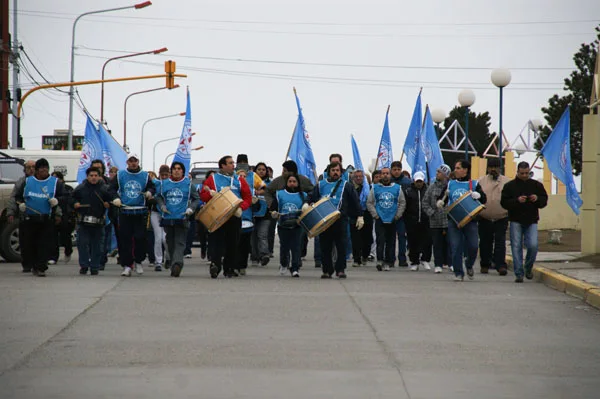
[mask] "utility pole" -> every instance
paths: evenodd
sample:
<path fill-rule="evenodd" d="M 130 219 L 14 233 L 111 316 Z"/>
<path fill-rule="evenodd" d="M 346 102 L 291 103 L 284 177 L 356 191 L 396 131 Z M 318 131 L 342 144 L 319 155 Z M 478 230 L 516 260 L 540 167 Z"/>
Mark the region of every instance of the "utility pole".
<path fill-rule="evenodd" d="M 4 149 L 8 147 L 8 136 L 9 106 L 10 91 L 9 90 L 9 65 L 11 53 L 9 29 L 9 0 L 0 0 L 0 86 L 0 148 Z"/>
<path fill-rule="evenodd" d="M 13 80 L 13 92 L 12 113 L 13 117 L 12 124 L 11 148 L 22 148 L 22 139 L 20 135 L 20 121 L 16 118 L 19 99 L 20 96 L 16 93 L 20 93 L 19 78 L 20 69 L 18 64 L 19 56 L 19 48 L 17 22 L 18 18 L 17 13 L 17 0 L 13 0 L 13 24 L 12 41 L 13 47 L 12 58 L 13 70 L 12 74 Z"/>

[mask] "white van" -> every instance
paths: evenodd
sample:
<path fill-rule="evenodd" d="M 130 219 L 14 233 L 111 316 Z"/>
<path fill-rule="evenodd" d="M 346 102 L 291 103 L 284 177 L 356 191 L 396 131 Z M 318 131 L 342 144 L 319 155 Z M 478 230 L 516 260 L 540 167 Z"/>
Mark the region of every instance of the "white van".
<path fill-rule="evenodd" d="M 64 174 L 65 182 L 76 182 L 77 173 L 79 166 L 81 151 L 47 150 L 1 149 L 0 153 L 5 154 L 11 157 L 22 159 L 23 161 L 32 160 L 37 160 L 41 158 L 47 159 L 50 165 L 50 174 L 54 171 L 59 171 Z"/>

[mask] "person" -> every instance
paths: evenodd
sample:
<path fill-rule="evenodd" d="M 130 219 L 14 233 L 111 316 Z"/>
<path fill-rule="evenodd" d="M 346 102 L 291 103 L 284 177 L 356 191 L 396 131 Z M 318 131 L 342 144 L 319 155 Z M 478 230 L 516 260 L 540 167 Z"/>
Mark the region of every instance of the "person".
<path fill-rule="evenodd" d="M 466 251 L 466 269 L 469 279 L 474 280 L 474 275 L 473 266 L 477 257 L 478 247 L 478 239 L 477 222 L 472 220 L 460 229 L 457 224 L 449 215 L 448 236 L 451 252 L 452 264 L 455 276 L 453 281 L 463 281 L 464 277 L 463 258 Z M 482 204 L 486 204 L 486 196 L 477 180 L 472 180 L 470 176 L 471 166 L 469 161 L 463 159 L 456 161 L 454 171 L 456 179 L 450 180 L 448 184 L 448 205 L 450 206 L 459 200 L 462 195 L 468 192 L 473 199 L 478 201 Z"/>
<path fill-rule="evenodd" d="M 375 223 L 373 220 L 371 236 L 372 237 L 371 242 L 371 247 L 370 254 L 368 258 L 369 261 L 377 260 L 376 259 L 377 250 L 376 252 L 377 245 L 376 238 L 376 232 Z M 371 188 L 376 184 L 380 184 L 381 174 L 381 170 L 374 170 L 372 173 L 372 177 Z"/>
<path fill-rule="evenodd" d="M 72 195 L 74 203 L 73 206 L 78 215 L 77 244 L 79 258 L 80 274 L 85 275 L 90 269 L 90 275 L 98 275 L 101 259 L 103 252 L 103 240 L 106 212 L 114 198 L 107 185 L 102 182 L 101 170 L 95 167 L 91 167 L 86 170 L 86 179 L 74 189 Z"/>
<path fill-rule="evenodd" d="M 271 206 L 271 215 L 274 220 L 278 220 L 278 232 L 280 243 L 280 275 L 285 275 L 289 270 L 292 277 L 299 277 L 301 238 L 302 230 L 297 221 L 307 200 L 307 196 L 302 190 L 300 186 L 298 175 L 294 173 L 286 174 L 286 184 L 284 189 L 278 190 Z"/>
<path fill-rule="evenodd" d="M 480 259 L 480 273 L 487 274 L 490 267 L 496 269 L 500 276 L 505 276 L 507 273 L 506 254 L 506 234 L 508 227 L 508 213 L 500 204 L 502 191 L 505 185 L 509 180 L 507 177 L 501 174 L 499 158 L 489 158 L 487 165 L 487 175 L 478 181 L 487 197 L 486 207 L 479 215 L 478 227 L 479 235 Z"/>
<path fill-rule="evenodd" d="M 36 161 L 34 174 L 18 181 L 14 186 L 15 193 L 14 200 L 9 203 L 10 208 L 7 212 L 9 219 L 9 223 L 12 223 L 15 215 L 20 215 L 19 229 L 24 230 L 19 236 L 19 242 L 22 256 L 26 258 L 23 265 L 31 265 L 31 273 L 40 277 L 46 277 L 45 273 L 48 268 L 47 262 L 52 249 L 52 240 L 48 240 L 54 230 L 54 224 L 61 224 L 62 211 L 58 204 L 58 199 L 64 195 L 64 188 L 57 178 L 49 175 L 49 163 L 45 158 L 41 158 Z"/>
<path fill-rule="evenodd" d="M 119 198 L 115 198 L 112 203 L 116 206 L 121 206 L 119 220 L 120 245 L 119 250 L 121 264 L 124 268 L 121 276 L 130 277 L 133 267 L 138 275 L 144 274 L 142 263 L 146 256 L 146 247 L 145 242 L 148 210 L 145 202 L 152 198 L 155 192 L 154 183 L 146 171 L 141 171 L 138 154 L 129 154 L 127 161 L 127 169 L 119 170 L 115 179 L 109 183 L 114 193 L 118 193 Z"/>
<path fill-rule="evenodd" d="M 50 264 L 55 264 L 59 258 L 60 246 L 64 247 L 64 262 L 69 264 L 73 251 L 72 238 L 72 234 L 75 228 L 76 222 L 73 207 L 72 197 L 73 187 L 64 183 L 64 176 L 60 171 L 56 171 L 51 174 L 64 186 L 64 195 L 58 199 L 62 214 L 61 223 L 56 226 L 55 234 L 53 236 L 53 250 L 50 256 Z"/>
<path fill-rule="evenodd" d="M 210 260 L 210 254 L 213 251 L 209 249 L 211 244 L 210 235 L 207 228 L 201 222 L 197 222 L 198 236 L 200 244 L 201 252 L 201 259 L 206 259 Z M 214 173 L 213 169 L 206 172 L 204 179 L 205 180 Z M 206 205 L 201 199 L 198 204 L 198 209 L 199 211 Z M 198 193 L 202 188 L 202 184 L 198 184 Z"/>
<path fill-rule="evenodd" d="M 394 258 L 396 237 L 396 223 L 402 216 L 405 210 L 406 204 L 403 191 L 400 185 L 392 182 L 390 168 L 385 167 L 380 170 L 380 176 L 379 183 L 374 184 L 369 194 L 366 205 L 369 212 L 373 216 L 376 232 L 376 241 L 377 245 L 376 256 L 377 261 L 376 265 L 377 271 L 389 271 L 391 266 L 394 262 Z"/>
<path fill-rule="evenodd" d="M 396 222 L 396 226 L 398 249 L 398 265 L 401 267 L 407 267 L 408 265 L 406 257 L 407 242 L 406 237 L 406 227 L 404 219 L 402 217 Z M 400 185 L 402 189 L 406 189 L 411 184 L 411 180 L 403 173 L 401 161 L 393 161 L 391 164 L 391 181 L 396 184 Z M 392 263 L 391 267 L 393 267 Z"/>
<path fill-rule="evenodd" d="M 425 270 L 431 270 L 430 264 L 432 253 L 432 244 L 431 237 L 429 233 L 429 219 L 424 209 L 423 204 L 427 187 L 425 183 L 425 176 L 423 172 L 419 171 L 414 173 L 413 178 L 414 180 L 412 184 L 404 190 L 406 202 L 406 209 L 403 216 L 405 221 L 409 249 L 410 271 L 418 271 L 421 264 Z"/>
<path fill-rule="evenodd" d="M 343 181 L 349 181 L 350 179 L 350 174 L 351 170 L 347 169 L 346 167 L 346 169 L 341 165 L 343 165 L 342 161 L 343 159 L 341 154 L 337 153 L 332 153 L 329 157 L 329 165 L 334 162 L 338 162 L 340 164 L 341 170 L 341 177 Z M 319 181 L 325 179 L 329 178 L 328 172 L 329 174 L 328 166 L 324 171 L 318 178 Z"/>
<path fill-rule="evenodd" d="M 154 264 L 155 271 L 162 271 L 163 265 L 166 269 L 170 269 L 170 262 L 165 261 L 168 257 L 168 250 L 163 249 L 166 245 L 166 235 L 164 229 L 161 225 L 162 218 L 159 207 L 158 207 L 156 198 L 148 201 L 152 204 L 150 212 L 150 221 L 154 238 L 153 242 L 154 244 L 152 249 L 155 261 Z M 169 165 L 161 165 L 159 168 L 158 178 L 154 180 L 155 188 L 160 187 L 160 182 L 169 179 L 171 172 Z"/>
<path fill-rule="evenodd" d="M 314 188 L 311 198 L 312 202 L 316 202 L 325 197 L 329 198 L 333 204 L 341 213 L 341 217 L 326 230 L 319 235 L 320 239 L 320 247 L 322 259 L 322 279 L 330 279 L 334 272 L 338 278 L 343 279 L 347 277 L 345 272 L 346 264 L 346 255 L 347 235 L 349 219 L 356 218 L 356 226 L 360 231 L 364 226 L 364 220 L 359 199 L 351 184 L 348 184 L 342 177 L 342 168 L 340 162 L 334 161 L 328 165 L 328 178 L 321 180 L 318 185 Z M 332 253 L 334 246 L 337 252 L 337 258 L 334 268 L 332 257 Z"/>
<path fill-rule="evenodd" d="M 447 189 L 449 175 L 451 171 L 450 166 L 443 164 L 436 170 L 436 180 L 427 188 L 423 202 L 423 209 L 429 219 L 430 235 L 433 242 L 434 264 L 434 273 L 442 273 L 444 265 L 451 265 L 451 260 L 447 240 L 448 222 L 448 218 L 444 209 L 442 198 L 443 199 Z M 440 207 L 438 207 L 438 201 L 442 201 Z"/>
<path fill-rule="evenodd" d="M 117 256 L 118 252 L 119 232 L 118 224 L 119 214 L 119 208 L 111 204 L 111 205 L 108 211 L 108 216 L 110 223 L 106 226 L 105 243 L 105 248 L 106 254 L 113 257 Z M 111 181 L 115 179 L 119 169 L 115 166 L 109 167 L 109 174 L 108 178 L 109 186 Z M 112 239 L 113 233 L 117 244 L 115 249 L 113 246 Z M 107 260 L 107 255 L 105 260 L 103 259 L 105 264 Z M 103 269 L 101 263 L 101 270 Z"/>
<path fill-rule="evenodd" d="M 251 254 L 252 263 L 257 265 L 260 261 L 261 266 L 266 266 L 268 263 L 270 258 L 269 243 L 269 231 L 272 223 L 272 219 L 269 212 L 267 212 L 267 204 L 264 195 L 259 194 L 257 197 L 260 205 L 254 213 L 254 229 L 252 233 L 251 241 L 252 255 Z M 268 176 L 267 166 L 264 162 L 260 162 L 255 165 L 255 173 L 267 186 L 271 181 Z"/>
<path fill-rule="evenodd" d="M 505 184 L 501 196 L 501 206 L 507 210 L 510 223 L 510 242 L 516 283 L 522 283 L 524 274 L 527 279 L 533 279 L 532 269 L 536 259 L 538 247 L 538 232 L 539 210 L 547 206 L 548 196 L 543 184 L 530 177 L 530 165 L 526 162 L 520 162 L 517 166 L 517 175 L 515 179 Z M 524 265 L 523 262 L 523 241 L 527 250 Z"/>
<path fill-rule="evenodd" d="M 366 204 L 370 188 L 367 181 L 365 183 L 365 173 L 361 170 L 355 170 L 352 175 L 352 185 L 359 198 L 364 220 L 364 227 L 359 231 L 355 223 L 350 223 L 350 232 L 352 244 L 353 267 L 359 267 L 367 264 L 372 242 L 373 219 L 371 215 L 367 210 Z"/>
<path fill-rule="evenodd" d="M 235 163 L 230 155 L 225 155 L 218 161 L 219 171 L 211 175 L 203 182 L 203 186 L 200 194 L 200 199 L 208 205 L 209 202 L 216 193 L 221 191 L 224 187 L 230 187 L 233 193 L 242 200 L 240 207 L 236 210 L 235 214 L 217 230 L 211 233 L 211 245 L 213 252 L 210 256 L 211 258 L 211 264 L 209 269 L 211 278 L 216 279 L 222 270 L 225 277 L 229 278 L 239 276 L 236 272 L 238 256 L 237 256 L 241 227 L 241 220 L 242 212 L 251 206 L 252 197 L 247 182 L 243 179 L 239 179 L 235 173 Z"/>
<path fill-rule="evenodd" d="M 194 188 L 191 181 L 186 175 L 185 167 L 183 163 L 178 161 L 173 161 L 170 171 L 171 177 L 160 181 L 160 185 L 157 191 L 156 201 L 162 217 L 161 226 L 165 229 L 167 245 L 166 245 L 171 263 L 171 277 L 179 277 L 184 265 L 184 252 L 186 241 L 187 230 L 189 227 L 189 222 L 188 218 L 193 215 L 199 200 L 198 192 Z"/>

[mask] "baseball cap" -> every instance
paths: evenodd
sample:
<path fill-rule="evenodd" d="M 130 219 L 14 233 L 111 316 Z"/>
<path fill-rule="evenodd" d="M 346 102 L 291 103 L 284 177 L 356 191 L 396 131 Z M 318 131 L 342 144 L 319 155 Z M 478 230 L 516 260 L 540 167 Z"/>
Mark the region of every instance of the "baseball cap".
<path fill-rule="evenodd" d="M 424 173 L 419 171 L 419 172 L 414 173 L 413 178 L 414 181 L 423 181 L 425 180 L 425 176 Z"/>
<path fill-rule="evenodd" d="M 140 158 L 136 153 L 130 153 L 128 156 L 127 160 L 134 159 L 138 160 L 139 162 Z"/>

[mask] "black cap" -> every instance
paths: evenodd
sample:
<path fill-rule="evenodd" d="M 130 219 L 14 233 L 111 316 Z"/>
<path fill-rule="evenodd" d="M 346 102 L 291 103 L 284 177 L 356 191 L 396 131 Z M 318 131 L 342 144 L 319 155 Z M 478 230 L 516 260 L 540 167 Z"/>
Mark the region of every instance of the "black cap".
<path fill-rule="evenodd" d="M 493 158 L 489 158 L 487 162 L 487 167 L 500 167 L 500 159 L 495 157 Z"/>
<path fill-rule="evenodd" d="M 45 158 L 41 158 L 37 160 L 35 164 L 35 169 L 37 170 L 44 167 L 49 169 L 49 163 Z"/>
<path fill-rule="evenodd" d="M 245 154 L 238 154 L 236 160 L 236 164 L 241 163 L 248 164 L 248 156 Z"/>
<path fill-rule="evenodd" d="M 289 172 L 298 173 L 298 168 L 296 162 L 292 160 L 287 160 L 281 165 Z"/>

